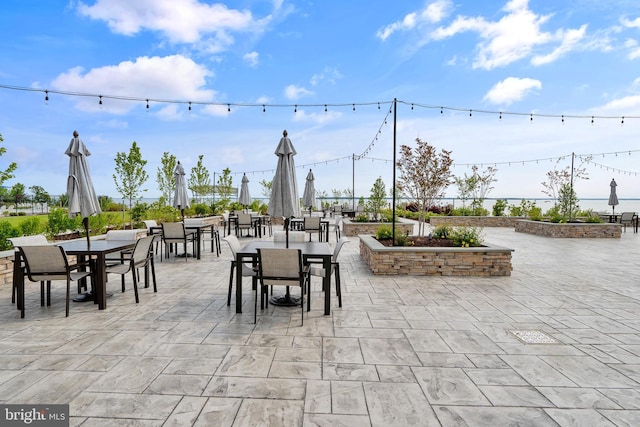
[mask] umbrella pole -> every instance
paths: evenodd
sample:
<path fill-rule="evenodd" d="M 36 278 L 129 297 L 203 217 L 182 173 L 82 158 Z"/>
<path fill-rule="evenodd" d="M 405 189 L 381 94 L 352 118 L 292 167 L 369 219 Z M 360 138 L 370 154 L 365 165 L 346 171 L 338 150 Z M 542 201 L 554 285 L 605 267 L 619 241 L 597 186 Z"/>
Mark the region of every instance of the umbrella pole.
<path fill-rule="evenodd" d="M 86 234 L 87 244 L 87 248 L 90 249 L 90 245 L 89 226 L 89 219 L 88 217 L 84 217 L 82 221 Z"/>

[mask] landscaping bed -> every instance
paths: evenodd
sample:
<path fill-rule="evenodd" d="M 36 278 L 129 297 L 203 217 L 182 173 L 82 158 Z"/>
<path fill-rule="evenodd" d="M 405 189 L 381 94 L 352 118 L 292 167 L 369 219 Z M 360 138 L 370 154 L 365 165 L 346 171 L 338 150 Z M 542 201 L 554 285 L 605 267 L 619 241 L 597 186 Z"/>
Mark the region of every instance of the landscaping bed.
<path fill-rule="evenodd" d="M 522 220 L 516 221 L 515 231 L 542 236 L 556 238 L 621 238 L 621 225 L 614 223 L 556 223 L 540 221 Z"/>
<path fill-rule="evenodd" d="M 510 276 L 512 269 L 511 257 L 514 250 L 489 244 L 485 242 L 483 247 L 427 247 L 405 246 L 387 247 L 370 235 L 359 235 L 360 241 L 360 254 L 374 274 L 387 275 L 411 275 L 422 276 L 426 275 L 441 276 L 466 276 L 485 277 Z"/>

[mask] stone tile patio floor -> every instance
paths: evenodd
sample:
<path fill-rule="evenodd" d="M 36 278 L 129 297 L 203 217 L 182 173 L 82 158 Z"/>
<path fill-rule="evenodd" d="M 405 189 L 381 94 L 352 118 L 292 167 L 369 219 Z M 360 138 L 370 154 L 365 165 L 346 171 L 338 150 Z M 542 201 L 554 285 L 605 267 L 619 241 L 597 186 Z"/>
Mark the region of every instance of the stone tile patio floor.
<path fill-rule="evenodd" d="M 40 308 L 37 284 L 30 285 L 25 320 L 11 304 L 9 287 L 0 288 L 0 403 L 70 403 L 71 426 L 464 426 L 640 426 L 640 308 L 639 235 L 628 231 L 619 239 L 553 239 L 516 233 L 512 229 L 485 228 L 486 241 L 515 249 L 512 277 L 486 278 L 374 277 L 359 258 L 357 237 L 344 247 L 340 257 L 344 306 L 342 310 L 333 295 L 332 316 L 323 316 L 319 278 L 314 278 L 313 307 L 301 328 L 299 309 L 269 306 L 254 326 L 252 287 L 245 285 L 243 315 L 226 306 L 230 253 L 226 246 L 218 259 L 207 250 L 202 260 L 171 259 L 156 263 L 159 292 L 142 288 L 139 304 L 135 304 L 130 282 L 126 293 L 119 292 L 119 277 L 113 276 L 107 310 L 99 311 L 90 303 L 73 303 L 69 319 L 64 317 L 64 285 L 54 285 L 52 307 Z M 511 330 L 533 339 L 550 338 L 558 343 L 524 343 Z"/>

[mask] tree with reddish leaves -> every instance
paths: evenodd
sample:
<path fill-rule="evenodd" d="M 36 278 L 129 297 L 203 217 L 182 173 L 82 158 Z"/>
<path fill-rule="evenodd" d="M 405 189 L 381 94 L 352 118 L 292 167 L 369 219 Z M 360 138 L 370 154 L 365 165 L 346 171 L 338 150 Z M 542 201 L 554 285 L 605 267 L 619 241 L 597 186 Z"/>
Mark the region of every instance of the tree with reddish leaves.
<path fill-rule="evenodd" d="M 433 205 L 435 201 L 443 197 L 446 189 L 451 183 L 451 174 L 450 169 L 453 162 L 451 151 L 443 150 L 439 151 L 427 142 L 417 138 L 415 147 L 402 145 L 400 149 L 400 160 L 396 163 L 400 174 L 397 186 L 404 196 L 416 202 L 419 207 L 419 235 L 423 235 L 425 229 L 424 224 L 426 220 L 428 207 Z"/>

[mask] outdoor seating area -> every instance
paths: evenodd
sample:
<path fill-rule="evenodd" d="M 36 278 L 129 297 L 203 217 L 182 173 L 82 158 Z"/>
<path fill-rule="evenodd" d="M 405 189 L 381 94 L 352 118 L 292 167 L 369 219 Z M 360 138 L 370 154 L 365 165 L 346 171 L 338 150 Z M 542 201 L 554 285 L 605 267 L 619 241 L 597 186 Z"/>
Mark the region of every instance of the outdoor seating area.
<path fill-rule="evenodd" d="M 71 303 L 69 317 L 65 317 L 65 286 L 51 286 L 51 306 L 40 306 L 40 285 L 26 281 L 24 319 L 11 301 L 12 286 L 0 286 L 0 396 L 3 403 L 45 402 L 70 404 L 71 425 L 268 425 L 274 413 L 287 425 L 488 425 L 636 425 L 640 424 L 638 370 L 640 331 L 640 273 L 632 265 L 616 262 L 638 248 L 637 233 L 624 233 L 620 239 L 550 239 L 501 228 L 484 229 L 492 243 L 514 248 L 512 276 L 491 278 L 374 276 L 359 255 L 359 237 L 327 242 L 308 242 L 308 235 L 300 231 L 300 242 L 289 245 L 325 244 L 330 248 L 328 272 L 332 272 L 328 316 L 325 312 L 326 297 L 320 264 L 312 264 L 308 310 L 299 306 L 257 306 L 256 292 L 250 284 L 260 275 L 247 259 L 239 276 L 243 285 L 238 295 L 228 268 L 247 247 L 272 247 L 285 233 L 275 225 L 273 237 L 235 239 L 240 248 L 222 244 L 221 254 L 203 250 L 199 261 L 186 263 L 172 258 L 155 264 L 158 287 L 139 286 L 139 304 L 132 295 L 131 273 L 127 273 L 127 290 L 123 293 L 118 275 L 109 275 L 106 288 L 112 294 L 104 311 L 90 303 Z M 286 291 L 280 285 L 273 290 L 274 297 Z M 300 296 L 301 289 L 292 286 L 290 294 Z M 610 262 L 616 269 L 601 269 Z"/>

